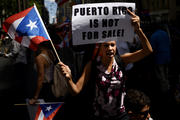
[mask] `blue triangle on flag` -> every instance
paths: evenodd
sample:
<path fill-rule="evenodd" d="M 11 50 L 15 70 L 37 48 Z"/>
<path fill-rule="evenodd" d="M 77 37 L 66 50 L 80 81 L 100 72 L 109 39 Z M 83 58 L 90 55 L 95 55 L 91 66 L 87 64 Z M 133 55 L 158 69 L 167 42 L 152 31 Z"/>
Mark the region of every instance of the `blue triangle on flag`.
<path fill-rule="evenodd" d="M 19 25 L 16 30 L 18 34 L 18 36 L 43 36 L 44 38 L 48 39 L 48 38 L 44 29 L 41 21 L 35 9 L 36 8 L 32 8 L 31 10 L 25 17 Z M 34 26 L 36 27 L 31 27 L 30 24 L 30 22 L 34 23 Z"/>
<path fill-rule="evenodd" d="M 41 110 L 43 111 L 44 115 L 46 118 L 52 114 L 61 104 L 62 106 L 62 103 L 57 103 L 53 104 L 40 104 Z"/>

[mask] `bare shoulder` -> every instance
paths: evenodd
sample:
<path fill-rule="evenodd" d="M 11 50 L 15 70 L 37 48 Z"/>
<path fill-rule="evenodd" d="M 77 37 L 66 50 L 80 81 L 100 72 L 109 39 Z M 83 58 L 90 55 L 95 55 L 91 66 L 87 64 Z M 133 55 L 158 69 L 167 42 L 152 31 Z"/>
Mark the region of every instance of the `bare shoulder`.
<path fill-rule="evenodd" d="M 45 64 L 46 62 L 45 58 L 43 56 L 39 55 L 37 57 L 36 55 L 35 62 L 38 64 Z"/>
<path fill-rule="evenodd" d="M 43 55 L 42 57 L 39 53 L 39 55 L 35 57 L 35 60 L 38 61 L 43 60 Z"/>

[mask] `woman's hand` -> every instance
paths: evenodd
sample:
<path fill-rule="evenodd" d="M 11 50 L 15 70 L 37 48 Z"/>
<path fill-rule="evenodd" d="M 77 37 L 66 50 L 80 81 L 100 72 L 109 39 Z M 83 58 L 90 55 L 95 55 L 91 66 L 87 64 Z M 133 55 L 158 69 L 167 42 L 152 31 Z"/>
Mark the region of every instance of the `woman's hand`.
<path fill-rule="evenodd" d="M 37 99 L 33 98 L 29 100 L 29 104 L 32 105 L 36 103 L 37 101 Z"/>
<path fill-rule="evenodd" d="M 128 9 L 127 10 L 129 14 L 130 14 L 132 18 L 131 17 L 132 23 L 132 24 L 134 27 L 136 33 L 140 28 L 140 20 L 139 16 L 138 16 L 132 12 Z"/>
<path fill-rule="evenodd" d="M 72 78 L 72 76 L 70 68 L 68 66 L 61 62 L 57 63 L 59 64 L 61 69 L 60 69 L 62 73 L 67 80 L 71 80 Z"/>

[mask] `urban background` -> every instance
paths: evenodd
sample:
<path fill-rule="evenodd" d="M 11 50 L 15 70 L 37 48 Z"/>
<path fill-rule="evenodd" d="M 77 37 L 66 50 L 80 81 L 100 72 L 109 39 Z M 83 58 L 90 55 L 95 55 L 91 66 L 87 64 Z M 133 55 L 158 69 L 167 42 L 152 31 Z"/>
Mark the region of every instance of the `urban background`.
<path fill-rule="evenodd" d="M 71 47 L 70 34 L 66 31 L 68 27 L 65 25 L 70 24 L 71 20 L 71 16 L 72 6 L 78 4 L 92 3 L 113 2 L 132 2 L 136 3 L 136 14 L 140 15 L 141 22 L 141 26 L 143 30 L 149 39 L 152 34 L 152 28 L 154 27 L 152 23 L 160 23 L 164 24 L 170 38 L 171 48 L 171 60 L 169 64 L 169 71 L 168 75 L 171 86 L 171 93 L 175 104 L 172 104 L 177 107 L 174 107 L 173 115 L 178 117 L 179 111 L 178 113 L 180 102 L 180 57 L 179 53 L 180 49 L 180 26 L 179 22 L 180 16 L 180 0 L 0 0 L 0 9 L 1 7 L 0 16 L 0 28 L 1 32 L 0 47 L 0 98 L 2 101 L 0 105 L 6 106 L 2 103 L 9 103 L 13 104 L 16 103 L 20 103 L 23 101 L 19 101 L 21 96 L 25 94 L 24 99 L 32 95 L 33 86 L 35 83 L 34 76 L 32 71 L 33 61 L 33 52 L 29 50 L 26 52 L 31 53 L 27 57 L 28 60 L 26 68 L 28 68 L 27 72 L 29 76 L 25 82 L 14 81 L 12 74 L 14 69 L 12 65 L 14 64 L 14 59 L 2 56 L 8 52 L 11 46 L 11 41 L 9 38 L 5 38 L 2 27 L 3 21 L 10 16 L 14 14 L 24 10 L 31 6 L 35 3 L 37 7 L 46 26 L 52 26 L 57 29 L 57 34 L 62 35 L 64 39 L 59 45 L 65 49 L 58 51 L 62 60 L 70 60 L 72 61 L 67 61 L 67 63 L 74 67 L 74 75 L 80 72 L 82 66 L 80 62 L 83 55 L 82 48 L 75 47 Z M 12 107 L 12 105 L 7 106 L 2 108 L 12 113 L 16 110 L 15 114 L 20 114 L 24 108 L 21 107 L 17 108 Z M 139 69 L 135 69 L 143 73 L 147 70 L 146 66 L 143 66 L 146 61 L 142 61 L 137 65 L 140 65 Z M 148 76 L 137 74 L 138 79 L 143 79 Z M 18 84 L 18 89 L 14 91 L 14 84 Z M 72 56 L 76 59 L 73 61 L 71 60 Z M 66 33 L 62 33 L 62 27 L 65 32 Z M 20 77 L 23 74 L 19 74 Z M 26 117 L 26 114 L 22 115 Z M 20 112 L 17 111 L 20 110 Z"/>
<path fill-rule="evenodd" d="M 1 0 L 0 7 L 1 5 L 1 9 L 0 16 L 1 14 L 0 23 L 0 28 L 2 27 L 2 23 L 6 18 L 31 6 L 32 6 L 35 2 L 37 6 L 42 17 L 46 24 L 49 24 L 49 17 L 47 14 L 47 12 L 52 12 L 54 8 L 57 8 L 57 11 L 55 16 L 53 16 L 53 22 L 52 20 L 51 24 L 58 24 L 62 23 L 65 17 L 71 18 L 71 14 L 72 6 L 76 4 L 87 3 L 92 3 L 111 2 L 135 2 L 136 4 L 136 8 L 139 14 L 145 14 L 150 16 L 153 20 L 161 18 L 161 21 L 166 22 L 177 22 L 177 21 L 180 16 L 180 3 L 178 0 L 5 0 L 7 1 Z M 54 7 L 55 1 L 57 5 L 57 7 Z M 47 6 L 46 3 L 46 1 L 49 1 Z"/>

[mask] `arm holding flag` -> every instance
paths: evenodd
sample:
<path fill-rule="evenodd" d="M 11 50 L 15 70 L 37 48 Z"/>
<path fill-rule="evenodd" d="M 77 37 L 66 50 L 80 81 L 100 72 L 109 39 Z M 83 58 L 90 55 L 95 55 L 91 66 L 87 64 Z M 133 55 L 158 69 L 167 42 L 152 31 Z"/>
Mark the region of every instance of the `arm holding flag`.
<path fill-rule="evenodd" d="M 37 82 L 36 90 L 33 98 L 29 100 L 29 104 L 35 104 L 36 103 L 40 93 L 41 89 L 43 85 L 44 77 L 44 72 L 45 68 L 44 68 L 47 63 L 41 56 L 37 56 L 35 60 L 35 61 L 37 68 L 38 75 Z"/>
<path fill-rule="evenodd" d="M 51 49 L 52 47 L 50 41 L 46 41 L 41 43 L 38 45 L 38 48 L 40 52 L 36 57 L 35 60 L 35 64 L 37 68 L 37 72 L 38 74 L 36 90 L 32 99 L 30 99 L 29 103 L 32 104 L 36 103 L 37 99 L 41 94 L 41 97 L 48 99 L 52 99 L 55 98 L 52 94 L 51 87 L 51 83 L 53 79 L 54 62 L 56 59 Z"/>
<path fill-rule="evenodd" d="M 72 79 L 73 79 L 71 74 L 71 70 L 70 70 L 69 66 L 65 65 L 63 62 L 59 62 L 60 68 L 62 69 L 60 69 L 65 78 L 66 79 L 69 86 L 69 91 L 70 91 L 72 95 L 76 95 L 80 93 L 84 86 L 90 78 L 91 72 L 92 61 L 89 61 L 85 66 L 82 74 L 81 75 L 81 76 L 75 84 Z"/>
<path fill-rule="evenodd" d="M 36 5 L 33 6 L 21 12 L 11 16 L 5 20 L 3 24 L 3 28 L 9 35 L 13 40 L 15 40 L 21 44 L 22 46 L 27 47 L 35 51 L 38 49 L 38 45 L 47 41 L 50 43 L 51 47 L 51 49 L 53 49 L 56 56 L 60 63 L 60 59 L 58 55 L 51 39 L 47 31 L 39 13 L 36 7 Z M 43 59 L 42 56 L 36 58 L 37 68 L 38 66 L 38 77 L 37 90 L 32 101 L 29 103 L 35 103 L 35 102 L 38 97 L 40 93 L 41 88 L 44 81 L 44 77 L 45 75 L 44 71 L 45 67 L 49 67 L 49 65 L 48 61 Z M 50 58 L 51 58 L 51 56 L 49 52 L 49 50 L 43 50 L 44 54 Z"/>

